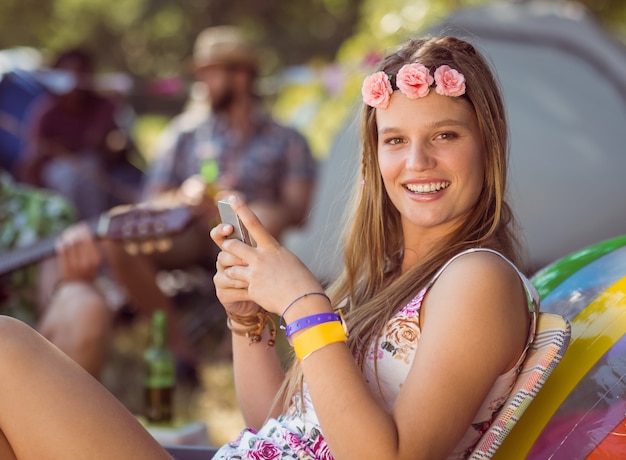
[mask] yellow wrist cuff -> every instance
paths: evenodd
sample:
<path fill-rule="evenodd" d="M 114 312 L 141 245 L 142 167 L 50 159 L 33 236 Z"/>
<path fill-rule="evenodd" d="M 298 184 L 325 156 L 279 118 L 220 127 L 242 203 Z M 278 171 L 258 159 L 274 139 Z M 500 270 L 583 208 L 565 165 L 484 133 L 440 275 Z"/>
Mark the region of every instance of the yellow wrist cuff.
<path fill-rule="evenodd" d="M 346 333 L 340 321 L 333 321 L 324 323 L 308 328 L 294 338 L 293 341 L 294 350 L 297 358 L 301 361 L 305 359 L 312 353 L 332 343 L 341 342 L 345 342 L 347 338 Z"/>

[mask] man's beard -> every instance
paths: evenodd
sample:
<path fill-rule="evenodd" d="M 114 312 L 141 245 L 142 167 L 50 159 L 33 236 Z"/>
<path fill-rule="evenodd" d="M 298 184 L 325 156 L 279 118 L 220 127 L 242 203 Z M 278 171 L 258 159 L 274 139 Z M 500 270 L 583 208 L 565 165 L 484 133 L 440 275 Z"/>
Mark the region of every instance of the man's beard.
<path fill-rule="evenodd" d="M 210 97 L 210 104 L 211 108 L 214 113 L 226 112 L 231 108 L 235 100 L 235 95 L 234 91 L 231 86 L 227 86 L 220 94 L 212 95 Z"/>

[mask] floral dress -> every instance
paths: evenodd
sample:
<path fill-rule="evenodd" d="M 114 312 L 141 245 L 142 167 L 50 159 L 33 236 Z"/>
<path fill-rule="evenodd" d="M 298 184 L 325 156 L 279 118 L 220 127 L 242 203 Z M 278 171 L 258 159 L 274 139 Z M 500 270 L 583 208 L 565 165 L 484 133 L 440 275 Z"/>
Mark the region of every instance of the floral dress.
<path fill-rule="evenodd" d="M 305 383 L 303 392 L 304 414 L 301 410 L 301 402 L 299 397 L 295 398 L 288 413 L 275 419 L 269 419 L 258 432 L 250 428 L 243 430 L 237 440 L 226 445 L 219 449 L 213 459 L 241 460 L 245 459 L 258 460 L 278 460 L 289 459 L 312 460 L 333 460 L 322 433 Z"/>
<path fill-rule="evenodd" d="M 323 437 L 307 387 L 305 382 L 302 395 L 305 411 L 300 411 L 301 401 L 296 397 L 287 414 L 268 421 L 258 432 L 249 428 L 242 431 L 237 440 L 220 448 L 213 459 L 251 460 L 279 460 L 290 459 L 313 460 L 329 460 L 333 458 Z M 448 261 L 425 288 L 421 291 L 389 321 L 380 340 L 370 347 L 364 372 L 367 381 L 374 395 L 384 407 L 391 409 L 411 367 L 420 338 L 419 315 L 424 296 L 446 267 L 458 257 L 468 252 L 481 251 L 497 252 L 486 249 L 470 249 L 459 254 Z M 481 436 L 486 431 L 511 392 L 522 364 L 534 335 L 536 317 L 533 313 L 526 348 L 513 368 L 498 378 L 462 439 L 448 458 L 453 459 L 467 459 Z M 528 279 L 512 264 L 524 283 L 529 301 L 529 311 L 538 312 L 539 298 L 537 292 Z"/>

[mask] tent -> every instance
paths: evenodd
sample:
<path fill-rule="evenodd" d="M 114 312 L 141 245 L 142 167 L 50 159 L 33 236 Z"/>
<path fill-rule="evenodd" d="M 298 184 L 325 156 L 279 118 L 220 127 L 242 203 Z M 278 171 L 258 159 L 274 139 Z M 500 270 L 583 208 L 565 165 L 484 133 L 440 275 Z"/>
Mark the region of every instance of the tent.
<path fill-rule="evenodd" d="M 626 233 L 626 182 L 622 177 L 626 167 L 626 152 L 619 133 L 626 128 L 626 49 L 599 27 L 581 6 L 563 2 L 502 2 L 458 10 L 428 32 L 451 34 L 470 40 L 490 58 L 502 87 L 510 123 L 510 201 L 523 231 L 528 253 L 528 271 L 533 271 L 579 249 L 605 239 Z M 328 280 L 338 272 L 341 253 L 335 245 L 339 238 L 337 231 L 341 226 L 358 162 L 358 124 L 351 120 L 341 132 L 324 164 L 309 223 L 305 228 L 286 237 L 285 244 L 304 260 L 321 279 Z"/>
<path fill-rule="evenodd" d="M 28 117 L 29 111 L 38 97 L 45 93 L 45 89 L 31 73 L 17 69 L 0 75 L 0 168 L 10 171 L 14 168 L 18 159 L 24 148 L 24 143 L 27 127 L 24 121 Z"/>

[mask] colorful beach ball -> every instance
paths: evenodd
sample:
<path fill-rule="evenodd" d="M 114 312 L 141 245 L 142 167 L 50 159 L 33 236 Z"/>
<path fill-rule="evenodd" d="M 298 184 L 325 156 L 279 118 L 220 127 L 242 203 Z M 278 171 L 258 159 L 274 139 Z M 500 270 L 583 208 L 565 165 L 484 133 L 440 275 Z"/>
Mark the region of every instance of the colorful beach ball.
<path fill-rule="evenodd" d="M 605 460 L 626 458 L 626 236 L 622 236 L 580 250 L 550 265 L 533 276 L 532 281 L 539 291 L 542 299 L 541 311 L 561 315 L 571 323 L 571 338 L 569 346 L 560 363 L 504 441 L 494 458 L 503 459 Z"/>

